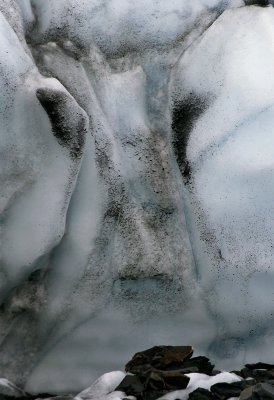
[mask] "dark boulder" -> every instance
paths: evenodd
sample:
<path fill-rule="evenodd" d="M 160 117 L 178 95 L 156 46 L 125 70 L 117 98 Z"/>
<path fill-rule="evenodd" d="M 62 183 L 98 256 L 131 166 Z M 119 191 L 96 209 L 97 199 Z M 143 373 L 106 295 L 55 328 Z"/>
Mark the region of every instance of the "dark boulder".
<path fill-rule="evenodd" d="M 202 373 L 209 375 L 213 375 L 212 374 L 214 367 L 214 366 L 207 357 L 201 356 L 197 357 L 195 357 L 184 361 L 180 370 L 185 373 L 197 372 Z"/>
<path fill-rule="evenodd" d="M 139 377 L 135 375 L 126 375 L 122 382 L 119 385 L 115 390 L 116 391 L 121 391 L 126 393 L 126 395 L 129 395 L 138 397 L 142 396 L 143 392 L 145 391 L 145 387 L 144 383 L 142 383 Z"/>
<path fill-rule="evenodd" d="M 255 370 L 259 369 L 268 370 L 274 370 L 274 365 L 272 364 L 271 364 L 260 362 L 253 364 L 247 364 L 244 366 L 250 370 Z"/>
<path fill-rule="evenodd" d="M 244 389 L 241 393 L 239 400 L 249 400 L 253 399 L 253 394 L 255 386 L 251 386 L 251 387 Z"/>
<path fill-rule="evenodd" d="M 147 350 L 135 354 L 132 359 L 125 365 L 125 371 L 135 375 L 128 375 L 115 390 L 122 390 L 128 395 L 133 395 L 139 400 L 154 400 L 169 392 L 179 390 L 185 389 L 188 385 L 190 378 L 184 374 L 187 372 L 199 371 L 199 368 L 210 369 L 209 363 L 207 358 L 197 357 L 197 363 L 183 364 L 189 360 L 193 353 L 193 348 L 190 346 L 156 346 Z"/>
<path fill-rule="evenodd" d="M 127 375 L 115 390 L 124 392 L 128 395 L 135 396 L 139 400 L 152 400 L 156 399 L 169 392 L 186 388 L 190 379 L 180 371 L 162 371 L 154 369 L 146 376 Z"/>
<path fill-rule="evenodd" d="M 272 4 L 273 6 L 274 2 L 273 0 L 245 0 L 245 5 L 257 5 L 263 7 L 265 7 L 271 4 Z"/>
<path fill-rule="evenodd" d="M 240 396 L 241 392 L 248 387 L 252 386 L 252 380 L 251 382 L 247 381 L 238 381 L 240 382 L 226 383 L 217 383 L 211 386 L 210 390 L 217 400 L 224 400 L 228 399 L 232 397 L 236 397 Z"/>
<path fill-rule="evenodd" d="M 273 400 L 274 398 L 274 386 L 267 383 L 260 383 L 256 385 L 246 389 L 242 392 L 240 396 L 240 400 Z"/>
<path fill-rule="evenodd" d="M 274 399 L 274 386 L 267 383 L 260 383 L 256 385 L 254 389 L 254 395 L 257 395 L 257 398 L 261 400 L 267 400 Z"/>
<path fill-rule="evenodd" d="M 145 385 L 147 390 L 161 390 L 172 391 L 185 389 L 188 385 L 190 378 L 185 375 L 180 371 L 167 371 L 153 370 L 148 376 Z"/>
<path fill-rule="evenodd" d="M 265 382 L 270 383 L 274 383 L 274 368 L 273 370 L 259 369 L 250 369 L 246 367 L 240 371 L 234 372 L 236 373 L 240 376 L 245 379 L 249 378 L 253 378 L 256 384 L 257 383 Z"/>
<path fill-rule="evenodd" d="M 192 356 L 193 352 L 193 348 L 190 346 L 157 346 L 141 352 L 136 353 L 130 361 L 126 364 L 125 368 L 126 372 L 129 372 L 135 374 L 142 374 L 146 375 L 148 371 L 149 371 L 153 368 L 160 370 L 166 370 L 174 368 L 179 369 L 182 367 L 184 361 L 188 359 Z"/>
<path fill-rule="evenodd" d="M 273 4 L 273 0 L 245 0 L 245 5 L 255 5 L 263 7 L 265 7 L 271 4 Z"/>
<path fill-rule="evenodd" d="M 215 398 L 210 391 L 207 390 L 202 388 L 199 388 L 197 389 L 191 393 L 189 395 L 188 399 L 191 400 L 215 400 Z"/>

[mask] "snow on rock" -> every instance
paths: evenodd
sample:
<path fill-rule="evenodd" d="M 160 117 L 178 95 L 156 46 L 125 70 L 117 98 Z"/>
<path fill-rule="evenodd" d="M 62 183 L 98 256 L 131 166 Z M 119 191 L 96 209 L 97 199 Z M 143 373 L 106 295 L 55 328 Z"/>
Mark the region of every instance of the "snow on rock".
<path fill-rule="evenodd" d="M 91 386 L 80 393 L 73 399 L 78 400 L 94 400 L 92 399 L 101 400 L 110 400 L 127 398 L 128 399 L 136 399 L 132 396 L 127 396 L 122 392 L 113 391 L 123 379 L 125 375 L 123 372 L 117 371 L 105 374 L 96 380 Z M 192 373 L 186 374 L 190 379 L 187 389 L 171 392 L 158 398 L 158 400 L 175 400 L 179 398 L 182 400 L 187 400 L 190 393 L 199 388 L 210 389 L 215 383 L 229 383 L 241 381 L 240 377 L 232 373 L 226 372 L 222 372 L 214 376 L 209 376 L 205 374 L 197 373 Z"/>
<path fill-rule="evenodd" d="M 193 392 L 196 388 L 210 389 L 210 387 L 217 383 L 225 383 L 223 382 L 229 383 L 236 382 L 242 380 L 238 376 L 232 373 L 226 372 L 222 372 L 214 376 L 209 376 L 204 374 L 196 373 L 185 374 L 190 377 L 190 381 L 188 385 L 187 389 L 173 392 L 167 394 L 159 398 L 158 400 L 177 400 L 175 399 L 188 400 L 189 393 Z"/>

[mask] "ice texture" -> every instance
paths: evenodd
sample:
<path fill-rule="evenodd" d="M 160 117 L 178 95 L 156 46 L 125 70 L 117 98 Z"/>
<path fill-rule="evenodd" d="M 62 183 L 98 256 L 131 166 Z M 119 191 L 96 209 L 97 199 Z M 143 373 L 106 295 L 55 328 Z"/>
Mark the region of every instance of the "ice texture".
<path fill-rule="evenodd" d="M 223 322 L 219 346 L 232 338 L 237 341 L 253 339 L 260 330 L 264 329 L 270 333 L 273 326 L 272 312 L 273 300 L 273 243 L 274 233 L 272 220 L 274 187 L 270 184 L 274 166 L 272 157 L 274 145 L 273 132 L 273 105 L 274 99 L 273 58 L 274 54 L 270 47 L 274 37 L 273 24 L 274 12 L 273 8 L 245 7 L 235 10 L 227 10 L 219 18 L 205 33 L 199 43 L 194 45 L 185 52 L 174 72 L 173 83 L 174 102 L 180 107 L 187 102 L 201 109 L 193 119 L 185 154 L 185 159 L 191 172 L 191 181 L 188 185 L 195 216 L 192 241 L 201 284 L 211 295 L 208 300 L 211 307 Z M 214 46 L 210 45 L 214 39 Z M 183 161 L 181 168 L 185 168 Z"/>
<path fill-rule="evenodd" d="M 104 53 L 115 57 L 124 55 L 129 52 L 141 52 L 148 48 L 160 49 L 167 44 L 171 47 L 189 33 L 194 28 L 198 21 L 202 25 L 208 23 L 226 8 L 244 5 L 242 0 L 194 0 L 190 2 L 186 0 L 174 0 L 167 2 L 160 0 L 141 0 L 134 2 L 127 0 L 61 0 L 55 1 L 31 0 L 39 21 L 35 31 L 35 41 L 47 41 L 51 39 L 68 39 L 81 46 L 90 48 L 91 43 L 95 43 Z"/>
<path fill-rule="evenodd" d="M 273 156 L 274 141 L 272 133 L 274 98 L 273 64 L 274 12 L 272 5 L 263 7 L 239 0 L 80 0 L 3 0 L 0 5 L 0 364 L 0 374 L 33 392 L 77 392 L 105 371 L 120 368 L 133 353 L 157 344 L 193 344 L 198 354 L 206 352 L 223 367 L 236 367 L 246 361 L 273 361 L 273 257 Z"/>

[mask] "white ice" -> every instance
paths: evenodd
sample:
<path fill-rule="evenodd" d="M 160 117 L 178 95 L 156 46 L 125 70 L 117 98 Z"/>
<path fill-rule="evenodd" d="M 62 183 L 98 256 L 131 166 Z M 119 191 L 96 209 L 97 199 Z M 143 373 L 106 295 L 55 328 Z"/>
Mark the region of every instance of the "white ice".
<path fill-rule="evenodd" d="M 58 1 L 50 0 L 46 2 L 42 0 L 31 0 L 31 4 L 34 6 L 39 19 L 39 23 L 36 34 L 37 40 L 41 40 L 58 35 L 58 30 L 64 30 L 67 37 L 71 40 L 88 47 L 93 43 L 97 45 L 106 53 L 111 55 L 129 50 L 142 52 L 146 48 L 155 48 L 172 43 L 188 34 L 197 21 L 202 25 L 210 21 L 209 13 L 215 15 L 225 8 L 238 7 L 244 4 L 242 0 L 230 0 L 226 1 L 218 0 L 194 0 L 190 2 L 186 0 L 174 0 L 167 2 L 163 0 L 141 0 L 134 2 L 127 0 L 108 0 L 103 2 L 99 0 L 80 0 Z"/>
<path fill-rule="evenodd" d="M 114 391 L 114 390 L 121 382 L 124 378 L 126 374 L 121 371 L 114 371 L 105 374 L 99 378 L 89 387 L 83 391 L 78 394 L 73 400 L 90 400 L 94 399 L 95 400 L 114 400 L 123 398 L 126 395 L 122 392 Z"/>
<path fill-rule="evenodd" d="M 201 285 L 211 294 L 208 300 L 212 308 L 224 322 L 219 339 L 229 340 L 229 336 L 235 339 L 245 336 L 245 341 L 255 336 L 258 326 L 264 326 L 271 334 L 273 327 L 273 316 L 272 311 L 274 299 L 273 291 L 274 273 L 273 267 L 274 257 L 273 249 L 274 231 L 272 216 L 274 211 L 273 204 L 274 192 L 272 182 L 274 170 L 273 156 L 274 146 L 273 126 L 274 94 L 274 54 L 272 45 L 274 38 L 274 11 L 272 6 L 261 8 L 253 6 L 227 11 L 209 28 L 202 38 L 185 52 L 174 73 L 173 84 L 174 101 L 182 101 L 190 95 L 204 101 L 204 111 L 195 121 L 191 131 L 187 148 L 187 157 L 193 172 L 193 181 L 190 189 L 191 207 L 196 219 L 192 227 L 192 242 L 199 271 Z M 273 354 L 264 353 L 264 357 L 271 358 Z M 212 239 L 204 241 L 200 239 L 206 236 Z M 254 350 L 249 349 L 251 359 Z"/>

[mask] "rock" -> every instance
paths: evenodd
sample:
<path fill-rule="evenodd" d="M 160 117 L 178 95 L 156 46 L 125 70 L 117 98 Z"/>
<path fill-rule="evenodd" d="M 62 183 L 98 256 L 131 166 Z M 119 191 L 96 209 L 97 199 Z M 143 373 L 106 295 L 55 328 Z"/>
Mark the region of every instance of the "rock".
<path fill-rule="evenodd" d="M 126 393 L 126 395 L 131 395 L 135 396 L 139 400 L 152 400 L 156 399 L 169 392 L 186 388 L 190 379 L 180 371 L 162 371 L 154 369 L 145 377 L 143 376 L 139 377 L 135 375 L 127 375 L 115 390 L 118 391 L 122 391 Z"/>
<path fill-rule="evenodd" d="M 157 400 L 169 392 L 165 391 L 147 391 L 149 392 L 144 392 L 143 397 L 137 398 L 137 400 Z"/>
<path fill-rule="evenodd" d="M 26 393 L 21 389 L 16 386 L 11 382 L 8 380 L 4 378 L 0 378 L 0 395 L 4 396 L 15 397 L 15 398 L 24 397 L 26 396 Z"/>
<path fill-rule="evenodd" d="M 252 386 L 252 380 L 249 384 L 248 381 L 238 381 L 240 382 L 226 383 L 218 383 L 211 386 L 210 390 L 213 395 L 214 395 L 216 399 L 220 400 L 224 400 L 228 399 L 232 397 L 236 397 L 240 396 L 241 392 L 248 387 Z"/>
<path fill-rule="evenodd" d="M 201 388 L 199 388 L 190 393 L 188 399 L 191 400 L 213 400 L 215 399 L 211 392 L 209 390 Z"/>
<path fill-rule="evenodd" d="M 274 398 L 274 386 L 267 383 L 260 383 L 256 385 L 246 389 L 242 392 L 239 399 L 242 400 L 273 400 Z"/>
<path fill-rule="evenodd" d="M 131 395 L 136 396 L 134 395 L 140 396 L 145 390 L 145 386 L 141 381 L 139 377 L 135 375 L 126 375 L 122 382 L 119 385 L 115 390 L 116 391 L 122 391 L 126 393 L 126 395 Z"/>
<path fill-rule="evenodd" d="M 180 371 L 165 371 L 153 370 L 149 375 L 145 384 L 146 390 L 172 391 L 184 389 L 186 388 L 190 380 L 190 378 Z"/>
<path fill-rule="evenodd" d="M 247 364 L 244 366 L 250 370 L 255 370 L 259 369 L 268 370 L 274 370 L 274 365 L 272 364 L 271 364 L 260 362 L 253 364 Z"/>
<path fill-rule="evenodd" d="M 267 383 L 260 383 L 256 385 L 253 392 L 256 396 L 252 396 L 254 397 L 254 400 L 257 399 L 267 400 L 274 399 L 274 386 Z"/>
<path fill-rule="evenodd" d="M 269 6 L 267 5 L 272 4 L 272 1 L 271 0 L 245 0 L 245 5 L 256 5 L 264 7 Z"/>
<path fill-rule="evenodd" d="M 258 383 L 263 382 L 274 383 L 274 368 L 273 370 L 259 369 L 250 369 L 246 367 L 241 370 L 242 371 L 234 372 L 238 375 L 244 378 L 244 379 L 249 378 L 253 378 L 257 384 Z"/>
<path fill-rule="evenodd" d="M 206 357 L 199 357 L 191 363 L 184 365 L 184 362 L 189 360 L 193 353 L 193 348 L 190 346 L 156 346 L 147 350 L 135 354 L 132 359 L 125 365 L 125 370 L 136 375 L 127 375 L 115 390 L 123 390 L 127 395 L 135 395 L 138 400 L 154 400 L 169 392 L 184 389 L 188 386 L 190 378 L 184 374 L 187 372 L 199 371 L 203 367 L 208 370 L 213 368 Z"/>
<path fill-rule="evenodd" d="M 151 369 L 151 367 L 155 368 L 159 370 L 166 370 L 175 367 L 177 368 L 182 367 L 183 362 L 191 357 L 193 353 L 193 348 L 190 346 L 156 346 L 147 350 L 136 353 L 131 360 L 127 363 L 125 368 L 126 372 L 130 372 L 134 374 L 147 374 Z"/>
<path fill-rule="evenodd" d="M 253 393 L 255 386 L 251 386 L 251 387 L 244 389 L 241 394 L 239 400 L 251 400 L 252 398 Z"/>
<path fill-rule="evenodd" d="M 212 372 L 214 368 L 214 366 L 207 357 L 201 356 L 197 357 L 195 357 L 184 361 L 182 367 L 180 370 L 185 373 L 189 373 L 196 372 L 203 373 L 208 375 L 212 375 Z"/>

